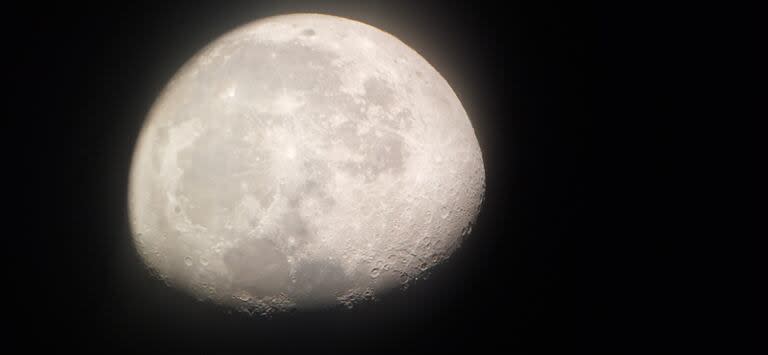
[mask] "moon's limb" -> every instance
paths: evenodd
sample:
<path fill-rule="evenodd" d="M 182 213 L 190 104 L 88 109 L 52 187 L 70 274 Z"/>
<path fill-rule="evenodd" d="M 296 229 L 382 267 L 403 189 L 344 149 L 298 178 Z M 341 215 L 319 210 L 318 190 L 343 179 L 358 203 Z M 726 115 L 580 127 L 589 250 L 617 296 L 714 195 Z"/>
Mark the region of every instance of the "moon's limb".
<path fill-rule="evenodd" d="M 450 255 L 469 231 L 480 207 L 484 190 L 484 169 L 480 149 L 468 116 L 447 82 L 421 56 L 391 35 L 359 22 L 326 15 L 302 14 L 267 18 L 236 29 L 213 42 L 180 69 L 153 106 L 140 135 L 134 155 L 129 188 L 130 220 L 138 253 L 158 276 L 203 298 L 244 309 L 265 312 L 295 307 L 354 302 L 413 279 Z"/>

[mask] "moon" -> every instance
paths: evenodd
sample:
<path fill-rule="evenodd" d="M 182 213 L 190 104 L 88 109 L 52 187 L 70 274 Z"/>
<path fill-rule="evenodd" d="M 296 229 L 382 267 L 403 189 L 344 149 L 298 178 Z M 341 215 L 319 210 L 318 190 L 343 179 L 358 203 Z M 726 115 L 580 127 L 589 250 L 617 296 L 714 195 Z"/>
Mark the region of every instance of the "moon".
<path fill-rule="evenodd" d="M 423 57 L 396 38 L 374 27 L 345 18 L 315 14 L 293 14 L 266 18 L 244 25 L 215 40 L 181 67 L 154 103 L 139 134 L 132 161 L 128 187 L 129 219 L 135 248 L 151 274 L 201 300 L 255 314 L 322 307 L 351 307 L 380 298 L 427 275 L 432 267 L 448 259 L 470 232 L 481 206 L 485 189 L 485 174 L 481 151 L 468 115 L 450 85 Z"/>

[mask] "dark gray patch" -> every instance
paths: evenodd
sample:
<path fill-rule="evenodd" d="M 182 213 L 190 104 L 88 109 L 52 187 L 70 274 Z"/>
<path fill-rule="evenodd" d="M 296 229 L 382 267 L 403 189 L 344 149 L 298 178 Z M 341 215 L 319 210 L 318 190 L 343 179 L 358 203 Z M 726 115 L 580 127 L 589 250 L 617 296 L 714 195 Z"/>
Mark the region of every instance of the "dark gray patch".
<path fill-rule="evenodd" d="M 301 32 L 302 35 L 305 36 L 310 37 L 315 35 L 316 33 L 313 29 L 309 28 L 311 29 L 306 29 Z"/>
<path fill-rule="evenodd" d="M 167 127 L 161 127 L 157 129 L 155 138 L 156 140 L 156 146 L 164 148 L 168 146 L 167 145 L 169 140 L 169 133 Z M 164 149 L 156 149 L 152 157 L 153 167 L 158 170 L 161 168 L 162 162 L 162 153 Z"/>
<path fill-rule="evenodd" d="M 409 130 L 412 128 L 413 124 L 413 116 L 410 110 L 406 109 L 404 109 L 398 113 L 396 117 L 397 117 L 398 122 L 404 129 Z"/>
<path fill-rule="evenodd" d="M 396 131 L 401 129 L 410 130 L 413 125 L 413 117 L 411 111 L 408 109 L 403 109 L 397 113 L 394 117 L 387 117 L 380 120 L 380 123 L 386 127 Z"/>
<path fill-rule="evenodd" d="M 299 198 L 289 198 L 288 201 L 288 206 L 294 209 L 298 208 L 299 207 L 301 203 L 301 199 Z"/>
<path fill-rule="evenodd" d="M 338 87 L 341 83 L 338 70 L 331 70 L 332 62 L 339 57 L 331 52 L 303 45 L 299 40 L 283 44 L 257 43 L 246 46 L 228 45 L 220 51 L 229 55 L 217 59 L 213 63 L 201 68 L 197 79 L 206 85 L 201 85 L 201 89 L 225 86 L 229 82 L 238 82 L 237 96 L 243 98 L 258 98 L 269 97 L 283 89 L 288 89 L 315 93 L 319 93 L 329 87 Z M 199 92 L 199 97 L 207 97 L 218 92 Z M 243 82 L 242 78 L 253 78 L 253 82 Z M 291 73 L 291 78 L 288 74 L 282 75 L 279 73 Z M 196 107 L 201 105 L 192 102 Z"/>
<path fill-rule="evenodd" d="M 158 146 L 159 145 L 164 145 L 168 143 L 169 139 L 169 128 L 165 126 L 162 126 L 157 129 L 156 137 Z"/>
<path fill-rule="evenodd" d="M 377 174 L 387 171 L 394 174 L 402 172 L 404 167 L 403 156 L 403 142 L 401 138 L 394 135 L 391 134 L 383 136 L 377 145 L 371 147 L 371 150 L 368 156 L 370 163 L 369 163 Z"/>
<path fill-rule="evenodd" d="M 387 172 L 393 174 L 399 174 L 403 172 L 404 168 L 404 163 L 407 153 L 404 149 L 404 143 L 401 137 L 395 134 L 390 133 L 386 133 L 381 137 L 377 137 L 372 133 L 368 133 L 361 138 L 367 143 L 359 148 L 364 156 L 363 162 L 353 162 L 351 161 L 343 163 L 342 168 L 355 175 L 360 175 L 364 178 L 365 182 L 371 182 L 376 180 L 380 174 Z"/>
<path fill-rule="evenodd" d="M 373 78 L 369 78 L 364 82 L 365 94 L 365 100 L 369 103 L 385 107 L 389 107 L 394 101 L 394 90 L 389 87 L 385 81 Z"/>
<path fill-rule="evenodd" d="M 303 187 L 305 195 L 306 194 L 310 194 L 316 191 L 319 187 L 318 183 L 315 181 L 310 179 L 305 182 Z"/>
<path fill-rule="evenodd" d="M 251 192 L 254 192 L 256 195 L 261 207 L 266 209 L 274 201 L 275 189 L 266 186 L 260 185 L 255 188 L 250 188 Z"/>
<path fill-rule="evenodd" d="M 362 138 L 357 132 L 358 128 L 357 122 L 349 121 L 345 121 L 336 128 L 335 136 L 341 139 L 348 148 L 354 151 L 359 150 L 362 143 Z"/>
<path fill-rule="evenodd" d="M 322 261 L 311 261 L 300 264 L 295 274 L 295 282 L 293 292 L 295 298 L 299 304 L 306 305 L 312 305 L 328 303 L 341 295 L 351 287 L 351 281 L 346 275 L 341 267 L 337 263 Z"/>
<path fill-rule="evenodd" d="M 232 138 L 230 134 L 217 130 L 207 130 L 195 142 L 178 153 L 178 164 L 183 173 L 180 179 L 177 193 L 189 199 L 189 204 L 185 206 L 185 211 L 192 222 L 199 225 L 212 226 L 215 221 L 212 216 L 227 214 L 236 207 L 245 195 L 250 195 L 257 199 L 263 208 L 269 206 L 274 200 L 275 188 L 267 184 L 254 184 L 253 181 L 268 181 L 271 177 L 268 170 L 257 168 L 263 164 L 269 164 L 269 155 L 256 153 L 246 141 Z M 253 156 L 260 156 L 261 160 L 255 160 Z"/>
<path fill-rule="evenodd" d="M 286 287 L 289 280 L 290 268 L 285 255 L 277 249 L 271 241 L 261 239 L 245 241 L 225 253 L 223 259 L 226 266 L 232 276 L 234 285 L 245 289 L 255 296 L 273 295 Z"/>
<path fill-rule="evenodd" d="M 295 209 L 288 212 L 282 215 L 281 220 L 281 229 L 288 237 L 294 237 L 298 241 L 305 241 L 312 236 L 313 233 L 311 233 L 306 222 Z"/>
<path fill-rule="evenodd" d="M 322 203 L 329 207 L 331 207 L 335 205 L 336 204 L 336 200 L 329 196 L 326 196 L 321 199 Z"/>
<path fill-rule="evenodd" d="M 242 148 L 220 135 L 215 133 L 203 134 L 194 144 L 178 153 L 178 163 L 183 173 L 178 185 L 179 193 L 189 199 L 190 203 L 185 208 L 188 216 L 193 223 L 201 225 L 209 225 L 213 216 L 227 212 L 241 197 L 239 182 L 232 178 L 233 168 L 239 170 L 242 163 L 239 154 Z"/>
<path fill-rule="evenodd" d="M 313 198 L 327 206 L 333 205 L 336 201 L 328 195 L 327 189 L 327 185 L 330 173 L 328 163 L 324 161 L 310 159 L 305 161 L 303 167 L 306 172 L 308 177 L 301 188 L 302 190 L 301 194 L 306 198 Z"/>

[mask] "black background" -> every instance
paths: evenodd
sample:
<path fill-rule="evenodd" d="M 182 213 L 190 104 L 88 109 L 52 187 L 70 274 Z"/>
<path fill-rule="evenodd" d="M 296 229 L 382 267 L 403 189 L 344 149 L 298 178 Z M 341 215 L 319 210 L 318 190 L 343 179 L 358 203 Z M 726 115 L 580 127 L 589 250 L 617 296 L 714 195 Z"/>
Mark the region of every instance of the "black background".
<path fill-rule="evenodd" d="M 15 51 L 10 107 L 23 108 L 8 117 L 5 140 L 14 170 L 34 175 L 16 186 L 35 187 L 16 207 L 24 213 L 15 221 L 30 246 L 9 245 L 11 270 L 33 271 L 36 277 L 19 277 L 26 286 L 11 294 L 21 316 L 10 334 L 20 345 L 100 351 L 215 353 L 392 353 L 488 352 L 492 348 L 511 353 L 544 353 L 574 351 L 621 353 L 666 350 L 718 342 L 718 337 L 693 336 L 690 324 L 712 319 L 714 306 L 686 291 L 700 276 L 681 254 L 695 254 L 698 246 L 675 239 L 686 232 L 683 202 L 696 197 L 691 184 L 674 174 L 690 162 L 678 138 L 682 83 L 695 76 L 696 62 L 679 55 L 692 47 L 691 32 L 671 9 L 521 2 L 379 1 L 357 2 L 255 1 L 133 1 L 49 5 L 31 3 L 23 10 L 9 12 L 24 21 L 6 20 L 7 46 Z M 395 35 L 426 58 L 451 84 L 472 120 L 484 155 L 487 188 L 485 204 L 473 233 L 456 255 L 429 278 L 376 304 L 351 311 L 290 314 L 263 319 L 228 313 L 167 287 L 147 274 L 132 248 L 126 216 L 126 189 L 131 155 L 141 125 L 156 96 L 180 65 L 206 44 L 235 27 L 262 17 L 293 12 L 318 12 L 356 19 Z"/>

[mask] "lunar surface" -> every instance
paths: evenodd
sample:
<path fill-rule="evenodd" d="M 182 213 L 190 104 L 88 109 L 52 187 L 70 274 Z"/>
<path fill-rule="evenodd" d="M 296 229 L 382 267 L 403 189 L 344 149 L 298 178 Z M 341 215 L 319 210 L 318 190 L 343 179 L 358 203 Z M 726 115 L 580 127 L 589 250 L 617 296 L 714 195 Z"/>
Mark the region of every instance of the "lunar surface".
<path fill-rule="evenodd" d="M 452 88 L 426 60 L 395 37 L 363 23 L 328 15 L 299 14 L 267 18 L 240 27 L 210 43 L 177 72 L 155 103 L 142 128 L 132 162 L 129 191 L 130 222 L 136 249 L 150 271 L 170 285 L 183 289 L 200 299 L 251 313 L 266 314 L 279 311 L 341 305 L 349 307 L 381 297 L 385 291 L 405 287 L 451 255 L 470 232 L 483 200 L 485 178 L 482 156 L 471 122 Z"/>

